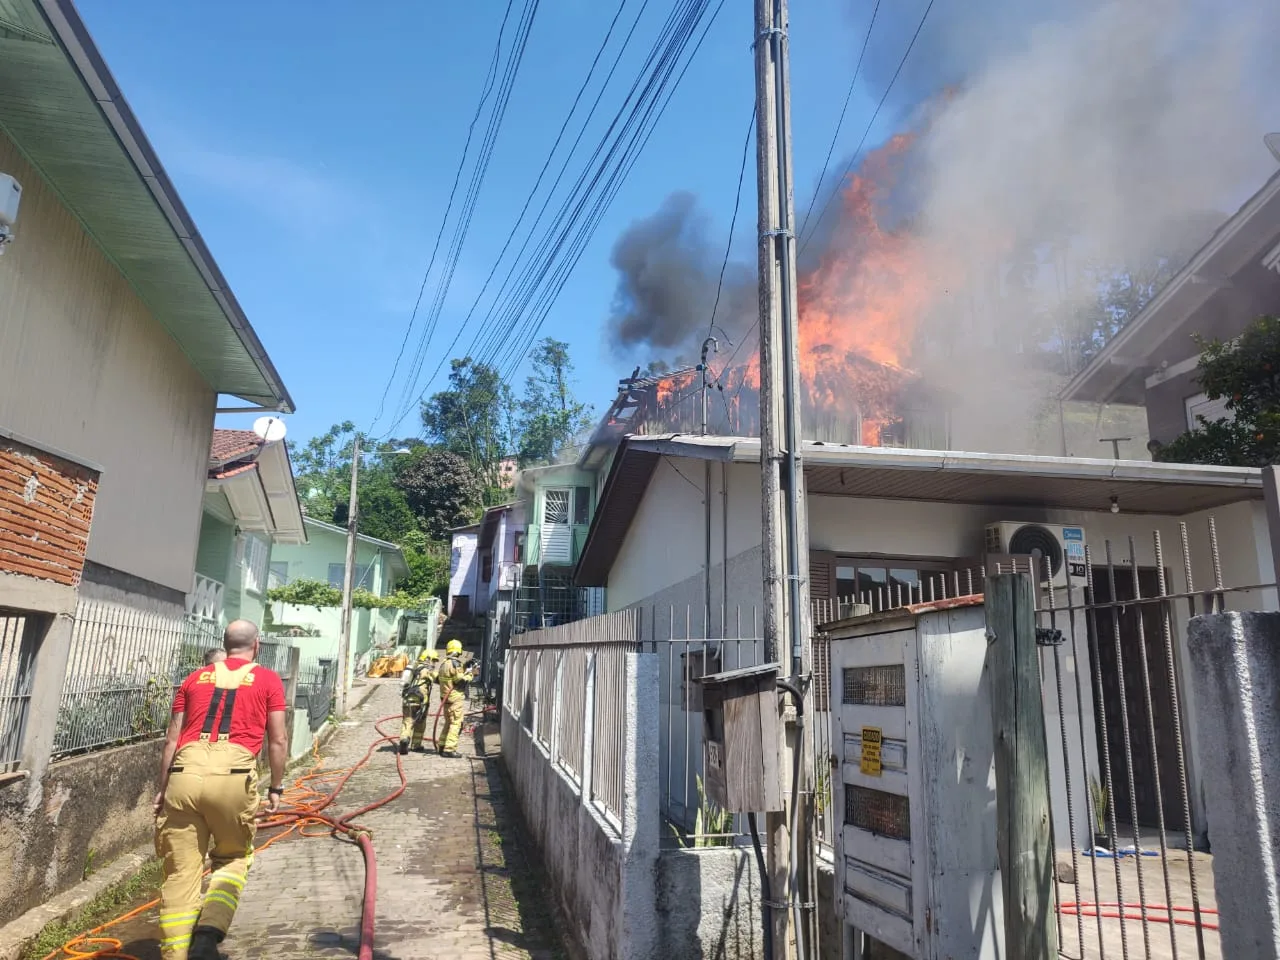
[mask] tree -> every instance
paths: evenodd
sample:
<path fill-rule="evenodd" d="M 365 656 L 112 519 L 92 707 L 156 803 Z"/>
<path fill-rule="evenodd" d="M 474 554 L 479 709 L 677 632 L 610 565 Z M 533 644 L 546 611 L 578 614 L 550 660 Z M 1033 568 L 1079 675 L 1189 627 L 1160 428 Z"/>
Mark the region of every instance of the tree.
<path fill-rule="evenodd" d="M 395 471 L 395 486 L 403 493 L 423 532 L 433 540 L 445 540 L 449 529 L 463 524 L 474 518 L 482 501 L 483 487 L 475 472 L 465 458 L 447 449 L 421 447 L 407 457 L 400 458 Z"/>
<path fill-rule="evenodd" d="M 350 490 L 351 465 L 357 432 L 351 420 L 334 425 L 325 433 L 310 440 L 301 448 L 290 441 L 289 450 L 295 473 L 295 483 L 306 515 L 325 522 L 345 524 Z M 381 451 L 396 449 L 404 444 L 376 445 L 361 433 L 362 448 L 372 454 L 362 459 L 359 483 L 359 533 L 394 542 L 418 526 L 403 492 L 394 485 L 392 465 L 395 458 Z"/>
<path fill-rule="evenodd" d="M 1232 418 L 1210 422 L 1201 416 L 1197 426 L 1156 451 L 1155 458 L 1160 461 L 1243 466 L 1263 466 L 1280 462 L 1280 316 L 1266 315 L 1256 320 L 1242 335 L 1230 341 L 1196 339 L 1202 351 L 1198 367 L 1200 385 L 1209 400 L 1225 399 Z"/>
<path fill-rule="evenodd" d="M 533 371 L 526 381 L 525 394 L 520 404 L 518 455 L 522 464 L 551 463 L 582 433 L 592 427 L 592 412 L 589 406 L 577 401 L 572 391 L 571 382 L 573 367 L 567 343 L 548 337 L 538 344 L 531 357 Z"/>
<path fill-rule="evenodd" d="M 489 486 L 497 488 L 500 463 L 512 450 L 510 411 L 515 404 L 510 391 L 495 368 L 468 358 L 452 360 L 449 389 L 435 394 L 421 405 L 421 419 L 427 437 L 444 449 L 467 460 L 475 473 Z"/>
<path fill-rule="evenodd" d="M 450 570 L 450 553 L 447 544 L 432 543 L 424 532 L 414 531 L 400 542 L 410 573 L 397 585 L 399 590 L 415 596 L 439 596 L 442 600 L 447 598 Z"/>

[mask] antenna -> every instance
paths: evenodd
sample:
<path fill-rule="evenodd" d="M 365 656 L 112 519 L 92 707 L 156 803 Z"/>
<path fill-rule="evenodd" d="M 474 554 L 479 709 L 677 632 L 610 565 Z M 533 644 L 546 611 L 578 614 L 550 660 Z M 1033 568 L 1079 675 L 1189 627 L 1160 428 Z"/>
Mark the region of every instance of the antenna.
<path fill-rule="evenodd" d="M 283 420 L 277 417 L 267 416 L 256 419 L 253 425 L 253 432 L 265 443 L 273 443 L 281 440 L 285 437 L 287 429 Z"/>

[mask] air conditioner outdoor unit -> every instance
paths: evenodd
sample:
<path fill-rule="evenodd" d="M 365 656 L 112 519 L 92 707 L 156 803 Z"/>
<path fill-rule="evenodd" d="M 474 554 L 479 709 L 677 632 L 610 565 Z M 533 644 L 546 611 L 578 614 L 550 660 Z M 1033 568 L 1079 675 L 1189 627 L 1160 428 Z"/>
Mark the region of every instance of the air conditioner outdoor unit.
<path fill-rule="evenodd" d="M 1039 579 L 1044 585 L 1062 589 L 1068 585 L 1068 577 L 1073 588 L 1084 588 L 1087 577 L 1085 558 L 1085 533 L 1083 527 L 1032 523 L 1000 522 L 987 525 L 985 532 L 985 546 L 987 555 L 1033 556 Z M 1048 557 L 1052 579 L 1047 581 L 1044 576 L 1045 561 Z"/>

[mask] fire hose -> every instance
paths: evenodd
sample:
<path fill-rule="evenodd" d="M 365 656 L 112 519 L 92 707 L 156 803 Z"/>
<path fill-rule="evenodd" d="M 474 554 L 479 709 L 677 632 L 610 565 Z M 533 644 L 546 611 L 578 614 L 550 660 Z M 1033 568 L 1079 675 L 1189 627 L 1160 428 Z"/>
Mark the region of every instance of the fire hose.
<path fill-rule="evenodd" d="M 260 829 L 281 831 L 255 847 L 255 855 L 291 835 L 307 838 L 326 836 L 344 838 L 360 847 L 365 867 L 365 882 L 357 960 L 373 960 L 377 882 L 376 858 L 370 830 L 353 822 L 357 818 L 392 802 L 405 792 L 407 781 L 401 756 L 395 753 L 399 785 L 391 793 L 341 817 L 329 816 L 322 812 L 333 804 L 352 776 L 367 763 L 380 745 L 398 740 L 382 728 L 384 723 L 401 720 L 400 716 L 389 716 L 374 723 L 378 735 L 359 762 L 344 770 L 324 771 L 317 747 L 314 751 L 315 762 L 309 773 L 297 779 L 286 792 L 282 802 L 288 807 L 273 814 L 259 813 Z M 140 915 L 159 904 L 156 898 L 69 941 L 42 960 L 88 960 L 96 958 L 140 959 L 123 952 L 124 942 L 117 938 L 103 935 L 106 931 Z M 319 824 L 327 828 L 321 832 L 306 832 L 308 824 Z"/>

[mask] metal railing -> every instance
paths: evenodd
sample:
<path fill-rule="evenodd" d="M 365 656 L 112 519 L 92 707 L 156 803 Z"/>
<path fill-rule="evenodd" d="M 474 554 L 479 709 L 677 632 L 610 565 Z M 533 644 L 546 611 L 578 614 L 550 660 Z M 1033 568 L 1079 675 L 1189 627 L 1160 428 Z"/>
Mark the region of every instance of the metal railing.
<path fill-rule="evenodd" d="M 625 768 L 629 731 L 626 724 L 628 688 L 627 654 L 637 652 L 639 611 L 629 610 L 512 636 L 507 658 L 504 707 L 572 780 L 582 786 L 585 771 L 590 770 L 588 800 L 620 829 L 625 815 Z"/>
<path fill-rule="evenodd" d="M 307 711 L 310 729 L 315 732 L 327 721 L 332 711 L 337 677 L 336 659 L 311 657 L 300 660 L 298 681 L 293 707 Z"/>
<path fill-rule="evenodd" d="M 1158 528 L 1143 542 L 1130 535 L 1125 542 L 1104 541 L 1099 555 L 1087 547 L 1083 590 L 1070 579 L 1057 591 L 1043 588 L 1051 571 L 1034 578 L 1046 719 L 1056 714 L 1057 723 L 1048 725 L 1055 848 L 1070 847 L 1070 871 L 1056 870 L 1055 885 L 1061 956 L 1075 958 L 1119 956 L 1218 958 L 1221 954 L 1209 855 L 1196 850 L 1198 812 L 1190 785 L 1181 640 L 1185 642 L 1187 620 L 1198 613 L 1219 612 L 1272 584 L 1224 585 L 1215 521 L 1207 520 L 1208 565 L 1196 561 L 1186 523 L 1179 523 L 1177 540 L 1168 551 Z M 1196 567 L 1206 571 L 1213 587 L 1196 591 Z"/>
<path fill-rule="evenodd" d="M 17 767 L 22 755 L 24 735 L 34 677 L 34 663 L 37 644 L 36 632 L 41 626 L 38 620 L 19 611 L 0 609 L 0 774 L 11 772 Z"/>
<path fill-rule="evenodd" d="M 151 612 L 112 602 L 82 599 L 77 606 L 55 737 L 54 758 L 162 734 L 167 726 L 174 686 L 201 663 L 206 651 L 221 644 L 221 636 L 210 626 L 176 614 Z"/>

